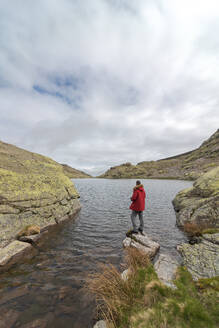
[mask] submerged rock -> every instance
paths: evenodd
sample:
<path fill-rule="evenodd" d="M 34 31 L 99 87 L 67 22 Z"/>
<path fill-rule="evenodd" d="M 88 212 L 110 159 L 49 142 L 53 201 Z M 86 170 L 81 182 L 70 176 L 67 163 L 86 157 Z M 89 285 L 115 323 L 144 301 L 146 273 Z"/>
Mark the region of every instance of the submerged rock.
<path fill-rule="evenodd" d="M 186 223 L 189 222 L 209 228 L 215 227 L 219 228 L 219 165 L 218 167 L 201 176 L 193 185 L 193 187 L 183 190 L 178 193 L 173 201 L 173 205 L 176 212 L 176 222 L 178 226 L 182 226 Z"/>
<path fill-rule="evenodd" d="M 204 234 L 201 238 L 200 236 L 201 241 L 197 244 L 191 245 L 186 243 L 181 245 L 177 247 L 178 250 L 181 254 L 183 258 L 184 264 L 188 269 L 191 273 L 194 278 L 210 278 L 219 275 L 219 233 L 211 235 L 212 234 Z"/>
<path fill-rule="evenodd" d="M 15 324 L 18 319 L 20 313 L 17 311 L 13 309 L 10 309 L 4 308 L 0 310 L 0 327 L 3 328 L 10 328 L 14 327 Z"/>
<path fill-rule="evenodd" d="M 170 287 L 175 288 L 175 286 L 172 282 L 172 280 L 174 280 L 176 276 L 176 271 L 179 265 L 179 262 L 175 259 L 173 259 L 170 255 L 166 254 L 159 254 L 158 258 L 157 259 L 154 264 L 154 267 L 159 279 L 166 285 Z"/>
<path fill-rule="evenodd" d="M 154 241 L 145 234 L 144 235 L 138 234 L 133 234 L 129 236 L 131 237 L 126 237 L 123 241 L 123 245 L 125 248 L 128 247 L 133 247 L 138 249 L 145 253 L 152 259 L 154 258 L 160 247 L 160 246 L 158 243 Z"/>

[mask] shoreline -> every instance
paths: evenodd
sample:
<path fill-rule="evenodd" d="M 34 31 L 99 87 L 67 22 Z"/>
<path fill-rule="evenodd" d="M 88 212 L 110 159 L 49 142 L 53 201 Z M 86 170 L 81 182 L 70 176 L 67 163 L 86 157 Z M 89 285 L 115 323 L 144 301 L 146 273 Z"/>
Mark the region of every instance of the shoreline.
<path fill-rule="evenodd" d="M 36 246 L 38 246 L 42 243 L 43 244 L 44 239 L 47 235 L 53 229 L 59 225 L 64 223 L 70 220 L 76 219 L 77 214 L 81 211 L 81 205 L 78 199 L 74 199 L 74 207 L 70 215 L 66 215 L 58 219 L 55 217 L 54 221 L 45 225 L 40 229 L 40 232 L 41 233 L 25 237 L 25 241 L 15 239 L 9 243 L 9 244 L 2 248 L 0 248 L 0 273 L 7 271 L 9 269 L 15 265 L 21 263 L 25 260 L 30 259 L 34 257 L 37 251 Z"/>

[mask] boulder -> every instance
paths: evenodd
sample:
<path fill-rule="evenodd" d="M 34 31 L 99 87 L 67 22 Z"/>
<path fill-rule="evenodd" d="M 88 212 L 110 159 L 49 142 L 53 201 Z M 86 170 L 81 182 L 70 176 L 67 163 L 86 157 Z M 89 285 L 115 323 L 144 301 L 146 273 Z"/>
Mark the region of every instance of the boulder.
<path fill-rule="evenodd" d="M 193 187 L 184 190 L 178 193 L 173 201 L 173 205 L 176 212 L 176 222 L 178 226 L 184 226 L 185 223 L 190 222 L 195 224 L 201 226 L 209 228 L 219 228 L 219 166 L 201 176 L 193 185 Z"/>
<path fill-rule="evenodd" d="M 148 255 L 150 259 L 153 259 L 158 251 L 160 247 L 160 245 L 156 242 L 151 239 L 145 234 L 144 235 L 140 234 L 133 234 L 129 236 L 131 237 L 126 237 L 123 241 L 123 245 L 125 248 L 128 247 L 134 247 L 140 250 Z"/>
<path fill-rule="evenodd" d="M 175 288 L 175 286 L 172 282 L 172 280 L 174 280 L 176 276 L 176 271 L 179 265 L 179 262 L 174 258 L 167 254 L 159 254 L 159 255 L 154 264 L 154 267 L 159 279 L 166 285 L 172 288 Z"/>
<path fill-rule="evenodd" d="M 181 254 L 183 258 L 184 264 L 188 269 L 192 275 L 195 279 L 200 278 L 210 278 L 219 275 L 219 233 L 211 235 L 212 234 L 205 234 L 200 238 L 200 242 L 196 244 L 192 245 L 186 243 L 178 246 L 177 249 Z"/>

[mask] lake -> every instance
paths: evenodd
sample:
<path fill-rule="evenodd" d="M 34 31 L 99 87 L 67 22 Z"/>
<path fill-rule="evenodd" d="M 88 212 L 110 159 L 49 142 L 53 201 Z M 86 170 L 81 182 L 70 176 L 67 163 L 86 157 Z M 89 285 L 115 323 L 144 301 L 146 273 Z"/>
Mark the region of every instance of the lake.
<path fill-rule="evenodd" d="M 50 234 L 34 259 L 21 264 L 0 276 L 0 327 L 26 328 L 35 327 L 45 328 L 50 327 L 57 328 L 61 327 L 70 328 L 88 328 L 93 327 L 95 312 L 95 304 L 92 296 L 87 291 L 85 281 L 89 273 L 98 270 L 98 264 L 109 262 L 119 266 L 123 260 L 123 254 L 122 241 L 125 237 L 127 230 L 131 228 L 130 213 L 130 199 L 135 180 L 131 179 L 118 180 L 98 179 L 75 179 L 74 182 L 81 196 L 82 209 L 75 221 L 67 222 Z M 146 191 L 146 209 L 144 213 L 145 232 L 161 245 L 161 252 L 178 256 L 175 246 L 187 240 L 185 235 L 175 225 L 175 214 L 171 202 L 178 191 L 191 186 L 192 182 L 176 180 L 142 180 Z"/>

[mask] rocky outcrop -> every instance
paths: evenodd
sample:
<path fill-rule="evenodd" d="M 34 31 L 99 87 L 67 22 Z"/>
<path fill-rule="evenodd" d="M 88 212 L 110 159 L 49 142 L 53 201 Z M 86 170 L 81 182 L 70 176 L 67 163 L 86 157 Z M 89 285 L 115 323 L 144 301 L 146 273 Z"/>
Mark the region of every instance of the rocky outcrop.
<path fill-rule="evenodd" d="M 177 269 L 180 264 L 176 259 L 167 254 L 159 254 L 159 255 L 154 264 L 154 268 L 158 276 L 158 277 L 161 281 L 163 283 L 169 287 L 174 288 L 175 288 L 175 286 L 172 281 L 176 278 L 176 273 Z"/>
<path fill-rule="evenodd" d="M 103 178 L 163 178 L 165 179 L 170 178 L 179 179 L 194 180 L 198 178 L 201 174 L 207 172 L 213 168 L 219 165 L 219 130 L 217 130 L 209 139 L 202 143 L 200 147 L 192 151 L 186 153 L 171 157 L 155 161 L 144 161 L 134 165 L 128 162 L 117 166 L 112 167 L 99 177 Z"/>
<path fill-rule="evenodd" d="M 128 247 L 133 247 L 140 250 L 141 251 L 146 254 L 147 254 L 150 259 L 153 259 L 157 253 L 160 247 L 160 245 L 156 242 L 151 239 L 145 234 L 146 235 L 136 234 L 131 234 L 130 237 L 126 237 L 123 241 L 123 245 L 125 248 Z"/>
<path fill-rule="evenodd" d="M 208 228 L 213 227 L 219 227 L 219 165 L 218 167 L 201 176 L 200 178 L 196 180 L 192 187 L 184 190 L 178 193 L 173 201 L 173 205 L 176 212 L 176 222 L 178 226 L 183 226 L 187 222 L 191 222 Z"/>
<path fill-rule="evenodd" d="M 219 165 L 218 167 L 206 173 L 196 180 L 192 187 L 184 190 L 178 193 L 173 201 L 174 208 L 176 212 L 176 219 L 177 225 L 183 227 L 190 237 L 198 232 L 198 236 L 194 237 L 190 240 L 190 244 L 183 244 L 177 247 L 183 258 L 184 263 L 192 274 L 194 278 L 207 277 L 213 277 L 219 274 L 219 233 L 217 233 L 219 226 Z M 206 234 L 207 231 L 215 232 L 212 234 Z"/>
<path fill-rule="evenodd" d="M 78 200 L 79 196 L 72 182 L 63 172 L 62 166 L 51 159 L 44 156 L 26 151 L 15 146 L 0 142 L 0 253 L 8 245 L 12 242 L 12 247 L 18 232 L 30 225 L 37 225 L 42 233 L 63 220 L 72 217 L 80 208 L 80 204 Z M 28 244 L 24 246 L 31 247 Z M 44 235 L 40 233 L 40 236 Z"/>
<path fill-rule="evenodd" d="M 210 278 L 219 275 L 219 233 L 214 234 L 205 234 L 199 238 L 200 242 L 196 244 L 192 245 L 188 244 L 183 244 L 177 247 L 178 250 L 181 254 L 184 260 L 184 264 L 188 269 L 191 273 L 194 278 Z"/>
<path fill-rule="evenodd" d="M 92 176 L 84 172 L 71 167 L 72 166 L 70 166 L 66 164 L 61 164 L 63 168 L 65 175 L 67 175 L 70 179 L 77 178 L 92 178 Z"/>

